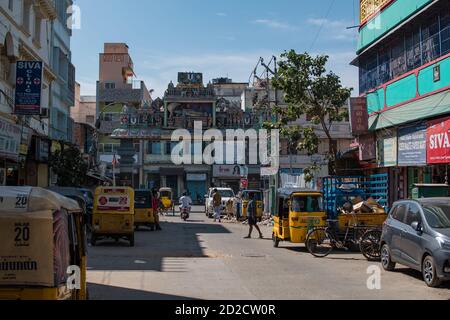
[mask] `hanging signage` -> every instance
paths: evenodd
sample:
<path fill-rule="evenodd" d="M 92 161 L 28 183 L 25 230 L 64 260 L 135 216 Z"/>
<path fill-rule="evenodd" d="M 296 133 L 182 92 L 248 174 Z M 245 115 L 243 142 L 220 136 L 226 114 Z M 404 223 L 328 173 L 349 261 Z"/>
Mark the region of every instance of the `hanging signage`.
<path fill-rule="evenodd" d="M 366 97 L 360 97 L 356 98 L 350 98 L 351 121 L 352 133 L 355 135 L 360 135 L 368 133 L 369 125 L 368 121 L 369 117 L 367 107 L 367 101 Z"/>
<path fill-rule="evenodd" d="M 35 153 L 36 151 L 35 158 L 36 160 L 40 162 L 47 162 L 49 159 L 50 147 L 50 143 L 48 140 L 44 140 L 40 138 L 36 138 L 36 148 Z"/>
<path fill-rule="evenodd" d="M 14 113 L 18 115 L 40 115 L 41 111 L 41 99 L 42 85 L 43 63 L 40 61 L 18 61 L 16 67 L 16 81 L 15 106 Z"/>
<path fill-rule="evenodd" d="M 249 180 L 244 178 L 242 178 L 240 182 L 240 189 L 244 190 L 248 189 L 249 184 Z"/>
<path fill-rule="evenodd" d="M 427 137 L 427 164 L 435 164 L 450 163 L 450 117 L 446 118 L 428 122 Z"/>
<path fill-rule="evenodd" d="M 377 161 L 379 167 L 392 167 L 397 165 L 397 132 L 393 130 L 385 130 L 377 135 Z"/>
<path fill-rule="evenodd" d="M 19 151 L 21 140 L 21 127 L 18 126 L 0 118 L 0 157 L 1 157 L 17 161 L 19 155 Z"/>
<path fill-rule="evenodd" d="M 213 176 L 217 178 L 224 178 L 239 179 L 248 175 L 248 170 L 245 166 L 235 165 L 214 165 L 213 168 Z"/>
<path fill-rule="evenodd" d="M 427 126 L 423 124 L 420 125 L 407 127 L 399 129 L 398 134 L 398 166 L 419 166 L 426 165 L 427 159 L 427 148 L 426 144 L 427 138 Z"/>
<path fill-rule="evenodd" d="M 363 135 L 358 137 L 359 149 L 359 153 L 360 161 L 367 161 L 371 160 L 376 159 L 376 142 L 375 135 L 373 134 L 369 134 L 367 135 Z"/>

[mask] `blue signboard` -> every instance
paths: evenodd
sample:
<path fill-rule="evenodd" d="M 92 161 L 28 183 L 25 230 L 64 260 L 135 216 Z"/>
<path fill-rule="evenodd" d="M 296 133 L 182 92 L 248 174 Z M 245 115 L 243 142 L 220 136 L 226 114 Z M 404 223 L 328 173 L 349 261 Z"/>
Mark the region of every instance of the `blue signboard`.
<path fill-rule="evenodd" d="M 17 115 L 40 115 L 41 111 L 41 95 L 42 85 L 43 63 L 40 61 L 18 61 L 16 67 L 16 82 L 15 105 L 15 109 L 14 113 Z"/>
<path fill-rule="evenodd" d="M 426 145 L 427 137 L 427 127 L 424 123 L 419 125 L 411 126 L 399 129 L 398 134 L 398 166 L 421 166 L 426 165 L 427 161 L 427 149 Z"/>

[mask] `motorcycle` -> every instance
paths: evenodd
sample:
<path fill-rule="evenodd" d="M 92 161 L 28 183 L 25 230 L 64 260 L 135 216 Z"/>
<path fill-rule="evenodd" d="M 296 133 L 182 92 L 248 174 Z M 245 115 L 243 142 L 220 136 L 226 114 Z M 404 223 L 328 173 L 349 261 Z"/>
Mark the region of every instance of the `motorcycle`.
<path fill-rule="evenodd" d="M 187 221 L 189 219 L 190 215 L 190 207 L 180 207 L 181 215 L 181 219 L 185 221 Z"/>

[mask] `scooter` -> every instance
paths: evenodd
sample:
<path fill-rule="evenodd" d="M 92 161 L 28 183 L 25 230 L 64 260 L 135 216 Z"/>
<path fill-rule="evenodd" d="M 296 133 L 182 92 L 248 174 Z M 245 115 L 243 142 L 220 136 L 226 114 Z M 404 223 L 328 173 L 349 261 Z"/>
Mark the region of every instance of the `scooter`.
<path fill-rule="evenodd" d="M 191 208 L 189 207 L 180 207 L 181 214 L 181 218 L 182 220 L 187 221 L 188 220 L 190 216 L 190 212 Z"/>

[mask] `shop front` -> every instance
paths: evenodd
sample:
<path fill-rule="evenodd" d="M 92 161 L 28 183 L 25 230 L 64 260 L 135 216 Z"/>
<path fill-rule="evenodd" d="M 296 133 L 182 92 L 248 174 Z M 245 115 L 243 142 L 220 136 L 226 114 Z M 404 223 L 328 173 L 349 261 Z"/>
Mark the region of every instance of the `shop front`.
<path fill-rule="evenodd" d="M 427 135 L 427 163 L 429 167 L 432 182 L 437 184 L 442 183 L 450 184 L 450 117 L 446 117 L 428 122 Z"/>
<path fill-rule="evenodd" d="M 0 117 L 0 186 L 8 185 L 9 186 L 16 186 L 18 183 L 19 159 L 19 155 L 21 140 L 21 127 L 4 118 Z"/>
<path fill-rule="evenodd" d="M 204 203 L 204 196 L 207 192 L 207 178 L 208 178 L 206 173 L 186 173 L 186 191 L 190 196 L 194 203 L 199 205 Z"/>

